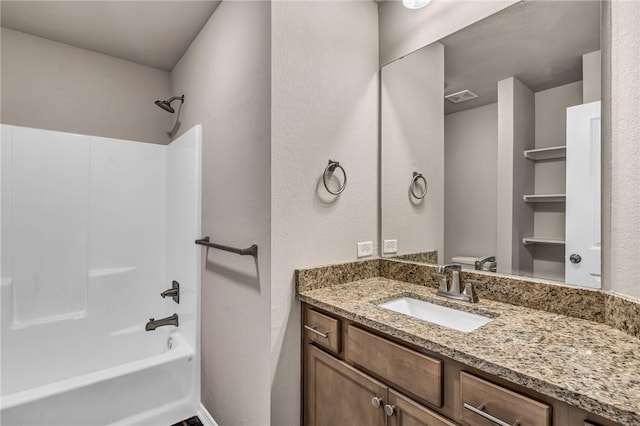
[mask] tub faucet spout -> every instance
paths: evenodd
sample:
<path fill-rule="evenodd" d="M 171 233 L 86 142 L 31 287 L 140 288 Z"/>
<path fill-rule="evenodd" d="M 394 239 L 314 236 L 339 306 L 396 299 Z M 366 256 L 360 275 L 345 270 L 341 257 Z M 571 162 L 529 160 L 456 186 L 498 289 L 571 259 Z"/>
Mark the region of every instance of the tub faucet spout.
<path fill-rule="evenodd" d="M 172 325 L 177 327 L 179 324 L 178 315 L 174 313 L 174 314 L 168 317 L 157 320 L 150 318 L 149 322 L 146 324 L 145 329 L 147 331 L 154 331 L 157 327 L 166 326 Z"/>

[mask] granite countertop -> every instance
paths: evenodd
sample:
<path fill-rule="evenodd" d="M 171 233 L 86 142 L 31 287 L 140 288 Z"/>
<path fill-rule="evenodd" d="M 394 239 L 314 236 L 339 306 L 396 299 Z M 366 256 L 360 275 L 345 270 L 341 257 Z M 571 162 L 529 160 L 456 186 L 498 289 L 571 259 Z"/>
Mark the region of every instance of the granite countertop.
<path fill-rule="evenodd" d="M 640 340 L 612 327 L 600 323 L 484 299 L 475 304 L 454 301 L 437 296 L 434 288 L 377 277 L 321 288 L 301 291 L 298 295 L 300 300 L 406 342 L 443 355 L 457 361 L 625 425 L 640 425 Z M 461 332 L 378 307 L 376 304 L 404 295 L 486 316 L 495 316 L 493 321 L 470 333 Z"/>

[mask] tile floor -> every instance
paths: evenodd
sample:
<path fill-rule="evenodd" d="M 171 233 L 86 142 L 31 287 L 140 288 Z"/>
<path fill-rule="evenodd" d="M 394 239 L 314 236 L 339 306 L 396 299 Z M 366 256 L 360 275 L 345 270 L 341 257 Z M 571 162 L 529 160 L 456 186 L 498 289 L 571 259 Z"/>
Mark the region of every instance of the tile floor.
<path fill-rule="evenodd" d="M 197 416 L 192 417 L 184 420 L 174 424 L 174 425 L 171 426 L 203 426 L 202 422 L 201 422 Z"/>

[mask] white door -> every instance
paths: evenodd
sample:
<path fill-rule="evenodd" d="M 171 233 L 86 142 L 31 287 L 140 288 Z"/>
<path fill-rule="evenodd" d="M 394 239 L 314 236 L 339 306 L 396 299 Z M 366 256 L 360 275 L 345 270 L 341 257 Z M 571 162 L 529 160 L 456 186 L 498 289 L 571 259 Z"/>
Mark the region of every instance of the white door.
<path fill-rule="evenodd" d="M 600 101 L 567 108 L 566 190 L 566 218 L 565 283 L 597 288 L 601 288 L 601 167 L 601 146 L 600 142 L 601 128 L 600 112 L 601 108 Z"/>

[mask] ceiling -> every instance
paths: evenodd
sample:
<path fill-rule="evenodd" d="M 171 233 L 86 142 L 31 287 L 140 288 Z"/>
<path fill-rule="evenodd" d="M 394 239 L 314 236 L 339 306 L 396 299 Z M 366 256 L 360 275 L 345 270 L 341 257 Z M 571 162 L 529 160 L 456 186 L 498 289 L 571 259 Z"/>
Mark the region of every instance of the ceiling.
<path fill-rule="evenodd" d="M 1 26 L 89 50 L 160 69 L 170 71 L 179 60 L 221 1 L 50 1 L 13 1 L 1 0 Z"/>
<path fill-rule="evenodd" d="M 480 97 L 457 105 L 445 100 L 445 110 L 446 114 L 497 102 L 497 82 L 513 75 L 535 92 L 582 80 L 582 55 L 600 49 L 600 1 L 523 1 L 461 30 L 439 41 L 445 46 L 445 96 L 468 88 Z"/>

